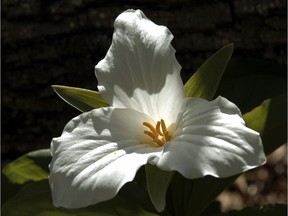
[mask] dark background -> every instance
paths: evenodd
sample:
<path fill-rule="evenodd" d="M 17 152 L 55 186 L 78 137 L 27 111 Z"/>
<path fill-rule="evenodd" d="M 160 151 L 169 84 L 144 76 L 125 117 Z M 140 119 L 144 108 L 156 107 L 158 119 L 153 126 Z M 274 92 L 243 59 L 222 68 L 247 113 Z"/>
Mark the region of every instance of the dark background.
<path fill-rule="evenodd" d="M 200 1 L 176 0 L 161 1 L 151 0 L 142 1 L 138 0 L 115 1 L 97 0 L 48 0 L 2 0 L 2 7 L 2 134 L 2 159 L 13 159 L 32 149 L 48 148 L 52 137 L 60 135 L 65 124 L 73 117 L 80 113 L 65 103 L 55 94 L 50 86 L 54 84 L 73 86 L 96 90 L 97 83 L 94 73 L 94 67 L 105 55 L 110 45 L 113 31 L 113 23 L 116 17 L 123 11 L 130 8 L 143 10 L 147 17 L 158 24 L 166 25 L 174 35 L 173 45 L 177 51 L 176 56 L 182 66 L 182 76 L 184 81 L 212 54 L 223 46 L 232 42 L 236 45 L 232 59 L 243 57 L 249 59 L 258 59 L 264 62 L 270 62 L 280 65 L 286 64 L 286 0 L 217 0 Z M 271 71 L 273 75 L 280 71 Z"/>
<path fill-rule="evenodd" d="M 110 45 L 113 31 L 113 22 L 120 13 L 129 8 L 140 9 L 155 23 L 167 26 L 174 35 L 173 45 L 176 50 L 176 56 L 182 67 L 182 76 L 184 83 L 206 59 L 226 44 L 234 42 L 235 48 L 231 62 L 239 62 L 229 71 L 237 71 L 243 75 L 253 73 L 257 84 L 262 87 L 252 91 L 249 87 L 254 85 L 254 79 L 246 76 L 247 88 L 242 87 L 241 91 L 221 91 L 217 92 L 238 104 L 244 114 L 265 99 L 276 95 L 286 90 L 286 51 L 287 47 L 286 22 L 286 0 L 208 0 L 204 1 L 172 0 L 163 1 L 159 0 L 115 0 L 109 1 L 101 0 L 2 0 L 2 78 L 1 82 L 2 94 L 2 166 L 8 162 L 29 151 L 44 148 L 49 148 L 52 137 L 60 136 L 65 124 L 79 112 L 62 101 L 52 90 L 51 85 L 55 84 L 72 86 L 96 90 L 97 83 L 94 73 L 94 67 L 105 55 Z M 258 181 L 245 178 L 244 185 L 236 182 L 238 193 L 247 204 L 254 204 L 258 202 L 286 202 L 286 193 L 287 183 L 286 179 L 287 161 L 274 160 L 274 164 L 262 168 L 259 172 L 259 178 L 266 175 L 265 186 L 267 198 L 249 201 L 249 186 Z M 237 84 L 238 78 L 224 74 L 222 85 L 230 87 Z M 285 156 L 286 147 L 279 152 L 275 159 Z M 254 74 L 258 76 L 266 75 L 262 80 L 256 79 Z M 240 194 L 241 190 L 245 191 L 246 197 Z M 229 193 L 227 201 L 233 196 Z M 263 188 L 259 197 L 263 197 Z M 248 104 L 248 100 L 254 102 Z"/>

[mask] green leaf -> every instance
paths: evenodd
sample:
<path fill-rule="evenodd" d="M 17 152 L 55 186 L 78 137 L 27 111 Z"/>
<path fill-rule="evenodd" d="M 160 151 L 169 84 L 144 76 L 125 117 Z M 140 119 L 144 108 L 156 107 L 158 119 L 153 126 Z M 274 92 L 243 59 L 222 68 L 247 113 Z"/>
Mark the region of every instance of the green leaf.
<path fill-rule="evenodd" d="M 147 187 L 151 200 L 158 212 L 162 212 L 163 211 L 165 207 L 166 198 L 166 194 L 171 178 L 172 180 L 173 172 L 164 171 L 153 165 L 148 164 L 145 166 L 146 174 Z"/>
<path fill-rule="evenodd" d="M 234 176 L 227 178 L 216 178 L 209 176 L 202 178 L 190 180 L 185 178 L 180 174 L 176 173 L 173 178 L 171 182 L 171 194 L 169 195 L 173 197 L 172 203 L 174 211 L 174 215 L 179 216 L 188 216 L 192 215 L 195 216 L 199 215 L 203 212 L 205 208 L 209 206 L 222 191 L 232 183 L 233 183 L 238 176 Z"/>
<path fill-rule="evenodd" d="M 39 181 L 45 179 L 47 179 L 49 171 L 48 166 L 51 160 L 50 149 L 43 149 L 41 150 L 34 151 L 24 155 L 12 162 L 6 165 L 2 170 L 1 176 L 2 192 L 1 203 L 3 203 L 11 197 L 15 195 L 22 187 L 24 185 L 28 182 L 33 181 Z"/>
<path fill-rule="evenodd" d="M 260 133 L 263 143 L 264 148 L 266 155 L 270 154 L 276 149 L 286 142 L 287 142 L 287 98 L 285 94 L 280 96 L 265 100 L 262 104 L 251 111 L 242 116 L 246 122 L 246 126 Z"/>
<path fill-rule="evenodd" d="M 57 85 L 53 85 L 52 87 L 57 94 L 66 102 L 70 105 L 83 112 L 86 112 L 96 108 L 105 107 L 110 105 L 101 97 L 101 96 L 99 92 L 94 91 L 86 89 L 64 86 Z"/>
<path fill-rule="evenodd" d="M 215 216 L 286 216 L 287 214 L 287 205 L 283 204 L 268 204 L 263 206 L 257 207 L 247 207 L 243 209 L 239 210 L 235 210 L 225 213 L 212 215 Z"/>
<path fill-rule="evenodd" d="M 1 173 L 1 206 L 9 199 L 15 195 L 23 186 L 23 184 L 14 184 L 10 182 L 8 178 Z"/>
<path fill-rule="evenodd" d="M 39 182 L 30 183 L 24 186 L 20 192 L 6 203 L 3 205 L 2 212 L 3 216 L 29 216 L 33 215 L 42 216 L 51 216 L 49 215 L 58 216 L 112 216 L 116 215 L 121 216 L 131 215 L 148 216 L 155 216 L 155 214 L 147 211 L 143 209 L 132 201 L 127 199 L 120 195 L 117 195 L 114 199 L 91 206 L 85 208 L 77 209 L 71 209 L 57 208 L 53 206 L 52 201 L 50 188 L 47 179 Z"/>
<path fill-rule="evenodd" d="M 34 151 L 24 155 L 12 162 L 5 166 L 2 171 L 2 174 L 8 178 L 11 183 L 19 184 L 23 184 L 29 181 L 39 181 L 47 178 L 48 176 L 48 164 L 50 163 L 51 159 L 50 150 L 48 149 L 44 149 L 40 150 Z"/>
<path fill-rule="evenodd" d="M 187 97 L 197 97 L 204 98 L 210 100 L 213 98 L 216 91 L 219 83 L 227 65 L 231 57 L 233 52 L 234 46 L 233 44 L 228 44 L 221 49 L 212 56 L 207 60 L 205 62 L 192 76 L 186 83 L 184 87 Z"/>

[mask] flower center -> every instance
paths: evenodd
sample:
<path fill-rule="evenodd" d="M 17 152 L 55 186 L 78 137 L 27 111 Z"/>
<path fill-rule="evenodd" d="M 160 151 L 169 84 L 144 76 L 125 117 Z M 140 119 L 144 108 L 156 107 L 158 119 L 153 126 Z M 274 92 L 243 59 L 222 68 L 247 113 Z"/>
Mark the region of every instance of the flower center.
<path fill-rule="evenodd" d="M 166 125 L 163 119 L 161 119 L 161 120 L 157 122 L 155 127 L 149 123 L 147 122 L 143 122 L 143 125 L 147 127 L 150 130 L 144 130 L 144 134 L 148 135 L 151 139 L 152 138 L 153 143 L 159 146 L 163 146 L 165 142 L 171 141 L 171 136 L 169 135 L 169 131 L 167 130 Z"/>

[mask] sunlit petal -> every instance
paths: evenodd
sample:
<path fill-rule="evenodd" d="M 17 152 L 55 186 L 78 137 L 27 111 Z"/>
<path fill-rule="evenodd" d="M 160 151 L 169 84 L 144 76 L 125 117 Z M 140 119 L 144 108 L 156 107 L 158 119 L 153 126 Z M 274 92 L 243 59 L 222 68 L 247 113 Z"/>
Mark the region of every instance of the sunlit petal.
<path fill-rule="evenodd" d="M 80 115 L 69 122 L 66 126 L 61 137 L 52 139 L 51 150 L 53 159 L 50 165 L 50 174 L 49 179 L 51 187 L 54 205 L 69 208 L 78 208 L 113 198 L 126 182 L 132 181 L 138 169 L 149 160 L 161 154 L 162 148 L 155 148 L 145 144 L 146 137 L 143 133 L 142 122 L 151 120 L 146 115 L 129 109 L 114 109 L 110 107 L 95 110 Z"/>
<path fill-rule="evenodd" d="M 102 95 L 112 106 L 121 108 L 126 107 L 135 109 L 149 115 L 156 121 L 165 117 L 166 123 L 169 125 L 174 122 L 179 111 L 182 107 L 184 96 L 183 84 L 181 80 L 180 73 L 181 67 L 175 57 L 175 51 L 170 43 L 173 37 L 170 31 L 164 26 L 160 26 L 155 24 L 151 21 L 139 10 L 128 10 L 117 17 L 114 26 L 115 27 L 112 44 L 105 58 L 97 64 L 95 69 L 98 82 L 98 88 Z"/>
<path fill-rule="evenodd" d="M 169 143 L 165 145 L 164 153 L 156 165 L 165 170 L 176 170 L 186 177 L 191 179 L 210 175 L 217 177 L 226 177 L 241 173 L 265 163 L 266 159 L 264 154 L 261 140 L 259 134 L 245 126 L 239 110 L 233 103 L 222 97 L 219 97 L 211 102 L 201 99 L 188 99 L 186 105 L 183 115 L 179 121 L 178 129 L 175 138 Z"/>

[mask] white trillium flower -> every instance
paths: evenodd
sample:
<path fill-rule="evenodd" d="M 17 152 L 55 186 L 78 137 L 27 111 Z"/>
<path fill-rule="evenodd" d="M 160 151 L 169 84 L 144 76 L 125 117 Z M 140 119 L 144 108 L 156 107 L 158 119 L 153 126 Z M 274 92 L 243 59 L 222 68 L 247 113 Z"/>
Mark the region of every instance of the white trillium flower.
<path fill-rule="evenodd" d="M 187 178 L 191 179 L 210 175 L 216 177 L 228 177 L 256 167 L 266 162 L 260 137 L 258 133 L 246 127 L 239 110 L 235 105 L 223 97 L 219 97 L 212 101 L 196 98 L 186 98 L 180 75 L 181 67 L 175 57 L 175 51 L 170 43 L 173 36 L 165 26 L 156 25 L 151 21 L 139 10 L 128 10 L 118 16 L 114 25 L 115 29 L 112 44 L 105 58 L 97 64 L 95 69 L 99 84 L 98 88 L 102 96 L 112 106 L 96 109 L 79 115 L 67 124 L 61 136 L 52 140 L 51 147 L 52 159 L 49 178 L 54 205 L 69 208 L 78 208 L 83 207 L 113 198 L 125 183 L 133 180 L 138 169 L 145 164 L 149 163 L 167 171 L 177 171 Z"/>

